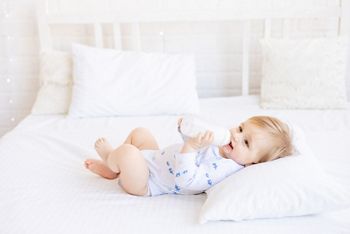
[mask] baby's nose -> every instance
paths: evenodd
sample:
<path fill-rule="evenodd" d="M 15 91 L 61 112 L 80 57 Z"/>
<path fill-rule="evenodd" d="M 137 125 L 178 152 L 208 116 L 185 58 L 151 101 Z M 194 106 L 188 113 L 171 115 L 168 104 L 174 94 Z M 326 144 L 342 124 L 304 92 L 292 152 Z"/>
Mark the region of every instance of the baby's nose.
<path fill-rule="evenodd" d="M 232 139 L 236 144 L 238 137 L 238 136 L 237 132 L 233 132 L 232 135 Z"/>
<path fill-rule="evenodd" d="M 235 143 L 240 142 L 242 139 L 242 134 L 239 132 L 234 132 L 236 133 L 232 134 L 232 139 L 233 139 Z"/>

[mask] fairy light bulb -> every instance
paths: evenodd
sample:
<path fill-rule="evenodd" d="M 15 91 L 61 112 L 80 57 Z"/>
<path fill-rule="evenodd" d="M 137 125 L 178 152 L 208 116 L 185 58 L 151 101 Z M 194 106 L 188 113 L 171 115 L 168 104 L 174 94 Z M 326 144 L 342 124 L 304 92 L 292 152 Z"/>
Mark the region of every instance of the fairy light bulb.
<path fill-rule="evenodd" d="M 3 14 L 4 18 L 9 18 L 10 16 L 10 12 L 9 7 L 10 9 L 9 2 L 10 1 L 4 1 L 2 2 Z"/>

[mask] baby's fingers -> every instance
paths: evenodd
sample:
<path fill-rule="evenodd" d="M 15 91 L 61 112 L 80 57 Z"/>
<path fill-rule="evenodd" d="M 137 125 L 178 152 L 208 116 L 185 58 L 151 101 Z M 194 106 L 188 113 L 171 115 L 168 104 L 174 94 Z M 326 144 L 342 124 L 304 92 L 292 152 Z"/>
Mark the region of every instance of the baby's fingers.
<path fill-rule="evenodd" d="M 214 135 L 213 132 L 209 131 L 206 131 L 202 139 L 202 144 L 204 145 L 208 145 L 212 143 L 214 139 Z"/>
<path fill-rule="evenodd" d="M 209 136 L 208 141 L 210 144 L 214 141 L 214 133 L 210 131 L 209 134 L 208 138 Z"/>
<path fill-rule="evenodd" d="M 204 137 L 205 134 L 201 132 L 199 133 L 198 133 L 196 137 L 195 136 L 195 140 L 198 142 L 201 142 Z"/>

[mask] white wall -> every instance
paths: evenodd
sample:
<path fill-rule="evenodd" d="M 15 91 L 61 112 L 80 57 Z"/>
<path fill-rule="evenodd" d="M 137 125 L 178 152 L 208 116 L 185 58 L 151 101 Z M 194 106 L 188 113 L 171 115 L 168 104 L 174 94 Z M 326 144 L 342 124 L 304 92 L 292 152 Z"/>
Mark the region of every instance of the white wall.
<path fill-rule="evenodd" d="M 203 97 L 225 95 L 237 95 L 240 91 L 241 59 L 241 42 L 242 24 L 238 22 L 216 22 L 200 23 L 188 22 L 163 24 L 155 23 L 141 24 L 142 48 L 147 51 L 161 51 L 161 41 L 164 40 L 165 52 L 188 52 L 196 54 L 198 85 L 199 94 Z M 25 116 L 29 113 L 36 96 L 38 85 L 38 73 L 39 51 L 35 14 L 35 0 L 0 0 L 0 136 L 13 127 Z M 136 0 L 66 0 L 60 9 L 64 11 L 73 11 L 88 12 L 92 10 L 103 10 L 107 8 L 116 9 L 122 8 L 127 9 L 133 6 L 137 6 L 142 9 L 161 9 L 165 7 L 169 9 L 194 9 L 199 7 L 211 9 L 217 7 L 252 7 L 257 4 L 265 4 L 267 1 L 252 0 L 248 1 L 218 0 L 150 0 L 146 1 Z M 327 20 L 318 20 L 301 20 L 295 23 L 291 30 L 291 37 L 322 36 L 335 33 L 337 19 Z M 58 49 L 69 50 L 70 40 L 92 44 L 92 29 L 88 27 L 64 27 L 60 26 L 52 29 L 57 38 L 54 43 Z M 252 58 L 251 67 L 251 93 L 258 94 L 260 75 L 260 52 L 257 39 L 263 35 L 263 22 L 255 20 L 252 24 L 253 37 L 251 41 L 251 54 Z M 297 2 L 304 4 L 315 5 L 330 5 L 338 4 L 338 0 L 293 0 L 275 1 L 271 0 L 269 4 L 289 4 Z M 130 46 L 130 27 L 125 23 L 122 27 L 124 37 L 123 45 L 126 50 Z M 277 20 L 273 22 L 273 36 L 281 36 L 282 30 L 281 21 Z M 110 35 L 110 29 L 107 24 L 104 29 L 105 35 Z M 107 45 L 112 45 L 111 35 L 106 41 Z M 350 94 L 350 81 L 347 87 Z M 163 38 L 159 33 L 164 31 Z"/>

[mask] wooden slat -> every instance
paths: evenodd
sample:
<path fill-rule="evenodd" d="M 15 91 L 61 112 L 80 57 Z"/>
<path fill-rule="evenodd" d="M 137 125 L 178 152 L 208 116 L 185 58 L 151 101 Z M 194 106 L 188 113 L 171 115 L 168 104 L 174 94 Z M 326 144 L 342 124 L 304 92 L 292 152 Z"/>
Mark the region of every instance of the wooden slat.
<path fill-rule="evenodd" d="M 50 30 L 49 25 L 47 18 L 48 8 L 48 2 L 45 0 L 38 0 L 36 3 L 36 12 L 38 24 L 38 31 L 39 35 L 40 47 L 41 51 L 45 50 L 49 50 L 52 49 L 52 42 Z"/>
<path fill-rule="evenodd" d="M 156 22 L 179 21 L 204 21 L 239 20 L 247 19 L 254 20 L 270 18 L 271 19 L 276 19 L 291 18 L 295 19 L 302 18 L 318 18 L 337 17 L 341 16 L 342 11 L 340 7 L 335 6 L 329 7 L 320 7 L 316 6 L 312 8 L 303 8 L 299 7 L 271 9 L 267 3 L 266 9 L 256 8 L 251 7 L 242 9 L 238 8 L 234 9 L 230 8 L 226 9 L 213 9 L 183 10 L 179 11 L 163 9 L 161 10 L 142 10 L 138 9 L 134 10 L 125 10 L 116 12 L 112 14 L 108 13 L 104 14 L 94 15 L 94 22 L 113 22 L 117 16 L 117 21 L 125 23 L 130 22 Z M 48 19 L 48 23 L 59 23 L 82 24 L 92 23 L 91 19 L 91 15 L 50 15 Z"/>
<path fill-rule="evenodd" d="M 165 51 L 165 40 L 164 36 L 165 36 L 163 31 L 161 31 L 160 30 L 159 35 L 161 38 L 161 52 L 164 53 Z"/>
<path fill-rule="evenodd" d="M 122 50 L 122 42 L 121 31 L 120 24 L 117 22 L 113 22 L 113 36 L 114 44 L 114 48 L 118 50 Z"/>
<path fill-rule="evenodd" d="M 249 20 L 245 20 L 243 26 L 243 42 L 242 61 L 242 96 L 246 96 L 249 95 L 249 67 L 250 59 L 249 61 L 250 45 L 250 44 L 251 24 Z"/>
<path fill-rule="evenodd" d="M 47 18 L 49 23 L 58 24 L 64 23 L 77 24 L 86 24 L 95 22 L 97 18 L 100 23 L 113 22 L 117 14 L 118 22 L 128 23 L 129 22 L 154 22 L 189 21 L 210 21 L 243 20 L 247 19 L 251 20 L 266 19 L 266 18 L 275 19 L 291 18 L 295 19 L 304 18 L 318 18 L 339 17 L 343 13 L 340 7 L 317 7 L 305 9 L 301 8 L 261 9 L 259 8 L 239 9 L 227 9 L 197 10 L 183 10 L 179 11 L 169 10 L 156 11 L 152 10 L 136 11 L 124 10 L 113 14 L 105 13 L 107 14 L 89 15 L 51 15 Z"/>
<path fill-rule="evenodd" d="M 141 43 L 141 39 L 140 24 L 137 22 L 135 22 L 131 24 L 132 34 L 132 49 L 137 51 L 141 51 L 142 49 Z"/>
<path fill-rule="evenodd" d="M 283 38 L 288 38 L 290 37 L 290 33 L 292 24 L 292 20 L 290 19 L 284 19 L 283 22 Z"/>
<path fill-rule="evenodd" d="M 338 35 L 350 35 L 350 0 L 340 0 L 341 8 L 342 11 L 341 15 L 341 19 L 339 16 L 339 22 L 338 20 L 339 25 L 338 30 Z"/>
<path fill-rule="evenodd" d="M 265 19 L 264 24 L 264 38 L 270 38 L 271 36 L 272 29 L 271 27 L 272 23 L 270 18 L 266 18 L 268 19 Z"/>
<path fill-rule="evenodd" d="M 102 27 L 100 23 L 96 22 L 94 23 L 94 27 L 95 43 L 96 47 L 101 48 L 103 48 L 103 36 Z"/>

